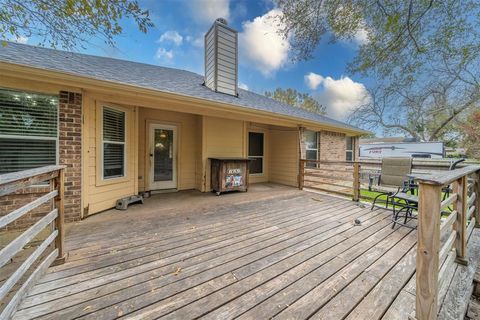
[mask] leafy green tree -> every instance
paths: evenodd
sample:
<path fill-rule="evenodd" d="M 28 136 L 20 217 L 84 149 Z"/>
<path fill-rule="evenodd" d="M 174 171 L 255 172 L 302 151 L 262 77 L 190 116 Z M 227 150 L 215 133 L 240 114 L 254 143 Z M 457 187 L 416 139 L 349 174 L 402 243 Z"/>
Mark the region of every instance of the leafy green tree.
<path fill-rule="evenodd" d="M 125 18 L 130 18 L 134 20 L 140 31 L 147 32 L 148 28 L 153 27 L 148 11 L 141 9 L 137 1 L 119 0 L 24 0 L 0 0 L 0 42 L 5 46 L 8 40 L 34 37 L 39 45 L 63 48 L 69 50 L 80 47 L 94 37 L 100 38 L 110 45 L 114 45 L 114 37 L 122 33 L 120 21 Z"/>
<path fill-rule="evenodd" d="M 332 42 L 343 40 L 356 40 L 359 44 L 357 54 L 348 66 L 348 72 L 361 74 L 372 79 L 374 84 L 369 88 L 372 98 L 369 103 L 356 109 L 350 119 L 355 124 L 372 129 L 382 128 L 388 132 L 400 132 L 426 140 L 449 139 L 456 123 L 464 118 L 469 111 L 478 108 L 480 100 L 480 18 L 480 2 L 476 0 L 441 1 L 437 0 L 275 0 L 283 13 L 276 18 L 283 27 L 281 33 L 290 39 L 293 50 L 293 57 L 298 60 L 311 59 L 315 49 L 326 36 Z"/>
<path fill-rule="evenodd" d="M 307 93 L 301 93 L 294 89 L 290 88 L 286 89 L 278 88 L 272 92 L 266 91 L 265 96 L 269 97 L 289 105 L 303 109 L 312 112 L 320 114 L 325 114 L 325 107 Z"/>
<path fill-rule="evenodd" d="M 465 147 L 467 156 L 477 159 L 480 159 L 480 110 L 476 110 L 470 114 L 466 121 L 460 125 L 460 127 L 463 133 L 463 138 L 462 145 Z"/>

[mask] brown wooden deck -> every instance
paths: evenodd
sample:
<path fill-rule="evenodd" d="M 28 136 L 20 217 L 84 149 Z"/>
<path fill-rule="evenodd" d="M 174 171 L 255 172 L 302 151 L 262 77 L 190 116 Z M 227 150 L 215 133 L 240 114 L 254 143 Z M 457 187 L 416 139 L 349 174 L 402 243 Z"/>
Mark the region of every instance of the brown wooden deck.
<path fill-rule="evenodd" d="M 110 212 L 79 222 L 68 231 L 66 241 L 69 258 L 64 265 L 52 267 L 25 299 L 14 319 L 71 319 L 75 318 L 110 319 L 122 317 L 130 319 L 187 319 L 201 317 L 208 319 L 242 318 L 247 319 L 405 319 L 414 307 L 414 285 L 416 231 L 403 227 L 392 229 L 389 212 L 380 209 L 373 211 L 348 200 L 281 187 L 261 186 L 268 189 L 239 194 L 230 194 L 219 197 L 191 192 L 157 195 L 147 200 L 146 205 L 133 207 L 126 212 Z M 354 219 L 359 219 L 362 225 L 355 225 Z"/>

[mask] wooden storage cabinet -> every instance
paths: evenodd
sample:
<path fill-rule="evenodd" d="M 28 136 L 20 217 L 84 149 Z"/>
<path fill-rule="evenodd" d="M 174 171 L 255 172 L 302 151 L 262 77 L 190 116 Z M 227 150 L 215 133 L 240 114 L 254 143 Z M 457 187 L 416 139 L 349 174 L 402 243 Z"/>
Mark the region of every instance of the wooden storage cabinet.
<path fill-rule="evenodd" d="M 249 164 L 250 160 L 247 158 L 210 158 L 211 164 L 211 186 L 218 196 L 223 192 L 232 191 L 247 191 L 249 183 Z"/>

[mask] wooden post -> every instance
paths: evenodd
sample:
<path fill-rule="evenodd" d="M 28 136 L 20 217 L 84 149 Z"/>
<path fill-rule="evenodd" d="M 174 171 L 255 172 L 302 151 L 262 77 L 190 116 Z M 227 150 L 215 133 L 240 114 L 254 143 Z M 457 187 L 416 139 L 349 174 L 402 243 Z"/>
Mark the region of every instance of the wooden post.
<path fill-rule="evenodd" d="M 467 190 L 467 182 L 468 184 L 467 176 L 463 176 L 454 183 L 453 191 L 458 195 L 456 202 L 454 204 L 454 208 L 457 212 L 457 218 L 454 226 L 457 235 L 455 245 L 457 256 L 457 262 L 465 265 L 467 264 L 466 253 L 466 244 L 467 246 L 466 231 L 467 223 L 466 219 L 466 215 L 468 211 L 467 204 L 468 195 Z"/>
<path fill-rule="evenodd" d="M 440 217 L 441 185 L 432 185 L 420 182 L 419 187 L 418 227 L 417 236 L 418 236 L 416 266 L 416 319 L 421 320 L 432 320 L 437 319 L 438 293 L 438 277 L 439 261 L 440 239 Z"/>
<path fill-rule="evenodd" d="M 357 162 L 355 162 L 353 166 L 353 201 L 359 201 L 360 197 L 360 164 Z"/>
<path fill-rule="evenodd" d="M 303 190 L 304 184 L 304 179 L 305 161 L 302 159 L 300 159 L 299 162 L 299 182 L 298 180 L 299 185 L 299 189 L 302 190 Z"/>
<path fill-rule="evenodd" d="M 65 240 L 65 234 L 64 209 L 64 183 L 65 179 L 64 174 L 64 169 L 60 169 L 58 177 L 55 180 L 55 186 L 58 190 L 58 194 L 55 198 L 55 206 L 58 210 L 58 216 L 55 222 L 55 226 L 58 231 L 57 237 L 55 241 L 55 245 L 58 250 L 58 257 L 54 263 L 54 265 L 62 264 L 66 261 L 66 256 L 64 244 Z"/>
<path fill-rule="evenodd" d="M 474 180 L 475 178 L 474 185 L 474 191 L 476 194 L 476 199 L 474 204 L 475 206 L 475 211 L 474 213 L 476 224 L 475 226 L 478 228 L 480 227 L 480 171 L 477 171 L 474 175 Z"/>

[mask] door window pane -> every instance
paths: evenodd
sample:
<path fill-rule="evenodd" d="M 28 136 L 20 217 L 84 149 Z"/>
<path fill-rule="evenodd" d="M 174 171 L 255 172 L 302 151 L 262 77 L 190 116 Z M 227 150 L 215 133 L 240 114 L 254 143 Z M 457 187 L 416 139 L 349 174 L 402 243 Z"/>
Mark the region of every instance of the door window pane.
<path fill-rule="evenodd" d="M 154 132 L 154 181 L 173 181 L 173 145 L 174 141 L 173 134 L 173 130 L 161 129 L 155 129 Z"/>
<path fill-rule="evenodd" d="M 249 135 L 249 141 L 248 146 L 249 152 L 248 157 L 252 160 L 250 163 L 250 174 L 263 174 L 264 145 L 264 133 L 250 132 Z"/>
<path fill-rule="evenodd" d="M 253 161 L 250 161 L 250 165 L 249 170 L 250 174 L 259 174 L 263 173 L 263 158 L 258 157 L 260 158 L 249 158 Z"/>
<path fill-rule="evenodd" d="M 264 139 L 263 141 L 264 136 L 263 133 L 250 132 L 249 135 L 249 156 L 263 156 L 264 144 Z"/>

